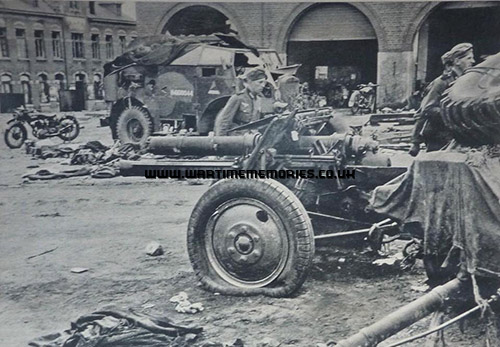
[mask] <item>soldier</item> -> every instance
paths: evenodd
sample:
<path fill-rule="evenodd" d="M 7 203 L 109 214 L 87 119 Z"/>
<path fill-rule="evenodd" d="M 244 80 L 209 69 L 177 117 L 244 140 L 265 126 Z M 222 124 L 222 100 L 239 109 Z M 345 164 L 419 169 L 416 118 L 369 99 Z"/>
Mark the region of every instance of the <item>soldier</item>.
<path fill-rule="evenodd" d="M 420 108 L 415 115 L 416 121 L 412 136 L 412 146 L 409 151 L 410 155 L 415 156 L 420 152 L 420 143 L 425 142 L 427 147 L 427 152 L 439 150 L 451 140 L 451 136 L 447 130 L 441 118 L 440 111 L 440 100 L 443 93 L 450 85 L 453 81 L 463 74 L 465 70 L 474 64 L 473 47 L 471 43 L 462 43 L 455 46 L 448 52 L 442 56 L 442 61 L 445 68 L 442 75 L 431 82 L 425 95 Z"/>
<path fill-rule="evenodd" d="M 225 136 L 229 130 L 235 127 L 249 123 L 261 119 L 260 96 L 267 82 L 267 74 L 262 68 L 254 68 L 242 75 L 244 89 L 231 97 L 225 106 L 217 116 L 215 121 L 214 130 L 216 136 Z"/>

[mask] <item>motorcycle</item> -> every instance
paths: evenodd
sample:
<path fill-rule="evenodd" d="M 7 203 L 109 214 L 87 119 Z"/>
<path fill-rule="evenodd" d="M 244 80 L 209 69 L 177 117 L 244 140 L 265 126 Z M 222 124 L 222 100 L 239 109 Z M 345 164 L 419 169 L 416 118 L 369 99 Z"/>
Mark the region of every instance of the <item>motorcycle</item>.
<path fill-rule="evenodd" d="M 21 109 L 16 109 L 11 120 L 8 121 L 8 127 L 5 131 L 4 135 L 4 139 L 8 147 L 13 149 L 20 148 L 27 139 L 27 124 L 31 127 L 33 135 L 39 139 L 43 139 L 51 137 L 58 137 L 65 141 L 69 141 L 73 140 L 79 135 L 80 127 L 76 118 L 70 115 L 65 115 L 61 117 L 54 115 L 49 115 L 37 113 L 33 110 Z"/>
<path fill-rule="evenodd" d="M 375 101 L 376 97 L 376 87 L 379 85 L 371 83 L 366 84 L 362 84 L 358 85 L 356 90 L 354 90 L 349 99 L 348 106 L 350 108 L 353 115 L 357 114 L 359 110 L 370 112 L 374 112 Z"/>

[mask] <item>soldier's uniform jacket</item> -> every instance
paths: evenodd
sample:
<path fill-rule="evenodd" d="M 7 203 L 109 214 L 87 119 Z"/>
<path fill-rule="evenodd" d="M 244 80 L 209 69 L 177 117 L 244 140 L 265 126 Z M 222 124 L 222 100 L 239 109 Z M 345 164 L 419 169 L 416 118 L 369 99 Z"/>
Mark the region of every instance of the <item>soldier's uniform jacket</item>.
<path fill-rule="evenodd" d="M 452 70 L 451 72 L 445 72 L 440 76 L 430 83 L 427 89 L 427 92 L 422 101 L 420 109 L 417 112 L 415 116 L 416 120 L 415 127 L 412 136 L 412 143 L 421 143 L 425 141 L 428 147 L 430 143 L 433 150 L 438 149 L 446 144 L 451 138 L 441 118 L 440 111 L 440 101 L 443 93 L 457 77 L 456 73 Z"/>
<path fill-rule="evenodd" d="M 217 116 L 215 121 L 214 130 L 216 136 L 223 136 L 227 135 L 227 131 L 235 127 L 249 123 L 260 119 L 261 117 L 260 97 L 252 94 L 246 89 L 245 89 L 230 97 L 227 103 Z"/>

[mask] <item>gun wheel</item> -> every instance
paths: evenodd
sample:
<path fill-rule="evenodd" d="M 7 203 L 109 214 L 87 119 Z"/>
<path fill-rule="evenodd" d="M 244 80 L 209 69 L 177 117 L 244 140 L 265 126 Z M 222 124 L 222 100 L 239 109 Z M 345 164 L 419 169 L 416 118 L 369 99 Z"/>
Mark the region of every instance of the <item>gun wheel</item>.
<path fill-rule="evenodd" d="M 296 196 L 283 185 L 273 180 L 222 180 L 213 185 L 199 200 L 192 213 L 188 228 L 188 250 L 191 262 L 197 276 L 204 287 L 210 290 L 233 295 L 246 295 L 263 294 L 276 297 L 289 295 L 296 291 L 304 282 L 314 254 L 314 242 L 312 225 L 303 206 Z"/>

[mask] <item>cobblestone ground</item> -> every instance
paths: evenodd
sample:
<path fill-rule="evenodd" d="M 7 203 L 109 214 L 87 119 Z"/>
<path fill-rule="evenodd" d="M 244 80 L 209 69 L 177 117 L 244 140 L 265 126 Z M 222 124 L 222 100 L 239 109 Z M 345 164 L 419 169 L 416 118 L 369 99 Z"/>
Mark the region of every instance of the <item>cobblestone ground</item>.
<path fill-rule="evenodd" d="M 2 226 L 0 236 L 0 346 L 24 346 L 33 338 L 69 328 L 72 320 L 109 304 L 167 316 L 179 322 L 192 323 L 204 327 L 204 332 L 193 345 L 201 345 L 207 341 L 233 343 L 238 337 L 248 346 L 257 346 L 266 340 L 282 346 L 314 346 L 318 343 L 340 340 L 422 294 L 409 289 L 425 278 L 421 267 L 405 273 L 394 266 L 377 266 L 372 264 L 373 258 L 360 254 L 362 249 L 345 249 L 332 244 L 318 248 L 309 279 L 295 297 L 286 299 L 226 297 L 206 292 L 198 287 L 189 263 L 185 243 L 187 222 L 192 208 L 208 185 L 191 185 L 187 182 L 164 180 L 152 181 L 139 177 L 121 177 L 99 180 L 85 177 L 48 181 L 23 183 L 22 175 L 33 165 L 46 165 L 48 161 L 34 160 L 21 150 L 9 150 L 2 141 L 0 145 L 0 209 Z M 482 327 L 475 319 L 466 322 L 464 335 L 455 326 L 447 331 L 446 338 L 450 345 L 459 347 L 483 346 Z M 111 144 L 109 130 L 97 127 L 99 119 L 81 114 L 77 116 L 84 127 L 78 141 L 98 140 L 106 144 Z M 184 290 L 194 302 L 202 302 L 206 310 L 195 315 L 178 314 L 169 298 Z M 151 241 L 158 241 L 166 251 L 162 257 L 151 257 L 145 254 L 145 246 Z M 393 337 L 392 341 L 426 329 L 429 322 L 428 318 Z M 69 272 L 73 267 L 84 267 L 90 270 L 80 274 Z M 421 340 L 407 346 L 421 346 Z M 7 119 L 2 117 L 2 133 Z"/>

